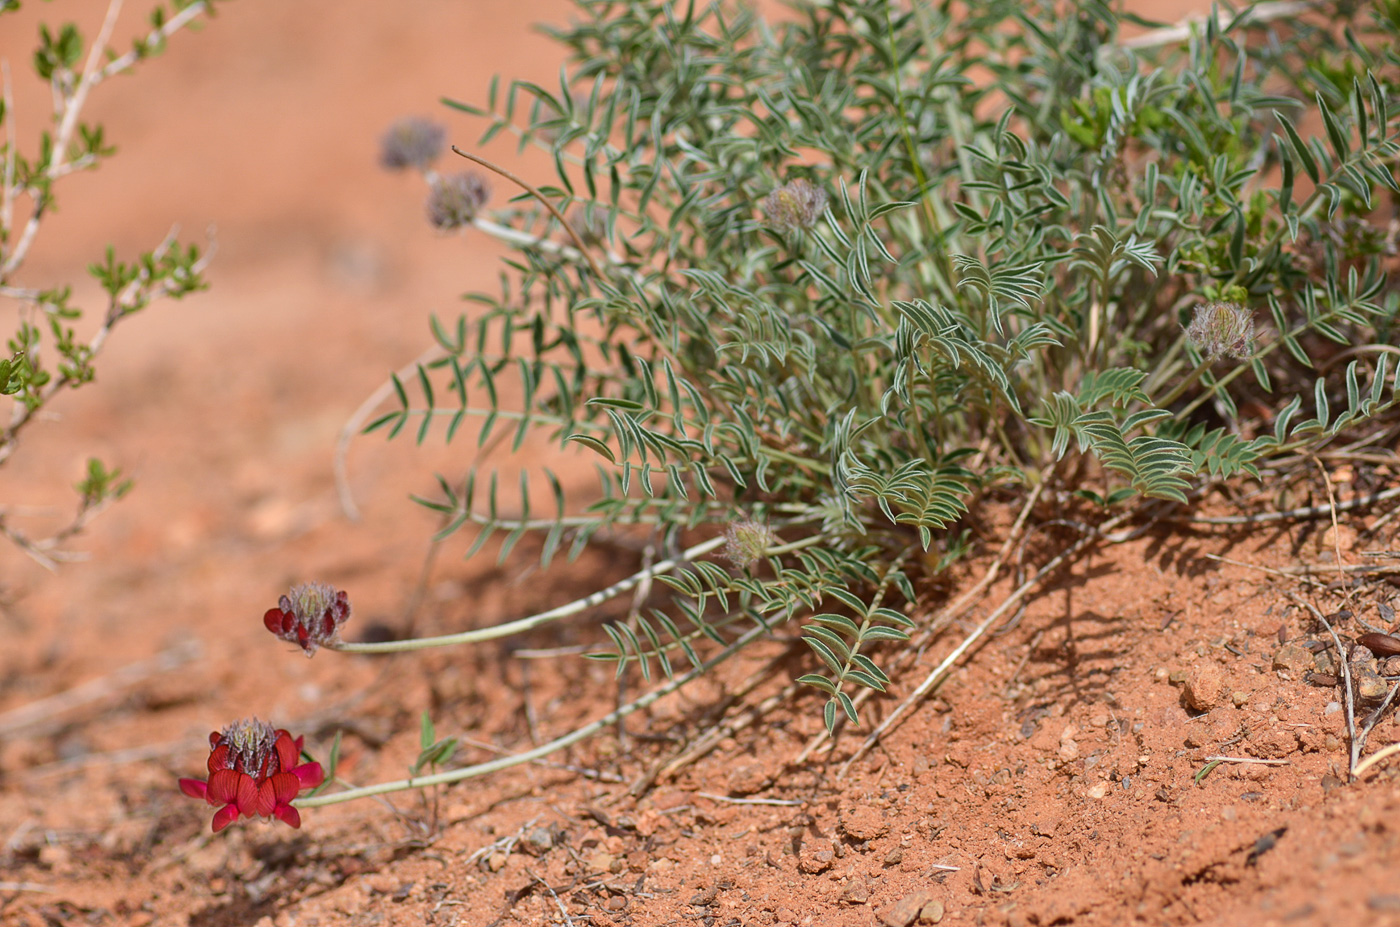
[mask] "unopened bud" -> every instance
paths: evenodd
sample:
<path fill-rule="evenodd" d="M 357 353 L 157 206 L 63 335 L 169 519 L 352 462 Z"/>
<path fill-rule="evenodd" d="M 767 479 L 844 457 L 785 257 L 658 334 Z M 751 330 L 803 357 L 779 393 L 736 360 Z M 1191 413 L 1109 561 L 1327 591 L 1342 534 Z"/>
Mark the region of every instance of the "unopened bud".
<path fill-rule="evenodd" d="M 726 529 L 723 556 L 739 569 L 746 569 L 763 557 L 769 547 L 775 543 L 776 539 L 773 533 L 766 525 L 748 520 L 742 520 L 731 523 Z"/>
<path fill-rule="evenodd" d="M 417 117 L 406 117 L 393 124 L 380 139 L 380 165 L 389 170 L 401 170 L 409 168 L 424 170 L 441 154 L 445 143 L 446 133 L 444 128 L 428 120 Z"/>
<path fill-rule="evenodd" d="M 1253 353 L 1254 331 L 1253 313 L 1233 303 L 1223 302 L 1213 302 L 1196 308 L 1191 322 L 1185 331 L 1191 342 L 1210 361 L 1226 355 L 1242 359 L 1248 358 Z"/>
<path fill-rule="evenodd" d="M 489 188 L 485 180 L 475 173 L 468 172 L 432 179 L 427 205 L 430 220 L 435 227 L 445 230 L 456 228 L 470 223 L 489 199 Z"/>
<path fill-rule="evenodd" d="M 788 182 L 765 197 L 761 206 L 769 223 L 780 232 L 812 227 L 825 211 L 828 201 L 827 192 L 804 179 L 799 178 Z"/>

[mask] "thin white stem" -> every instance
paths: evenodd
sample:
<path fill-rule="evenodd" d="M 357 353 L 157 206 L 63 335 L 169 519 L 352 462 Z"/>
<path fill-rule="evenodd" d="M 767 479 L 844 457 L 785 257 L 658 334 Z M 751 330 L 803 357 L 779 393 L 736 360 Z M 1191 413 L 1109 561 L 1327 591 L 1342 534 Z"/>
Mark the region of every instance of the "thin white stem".
<path fill-rule="evenodd" d="M 507 226 L 488 219 L 477 217 L 471 221 L 474 227 L 504 242 L 525 247 L 532 247 L 555 254 L 570 260 L 588 260 L 588 256 L 574 247 L 549 238 L 542 237 Z M 625 265 L 621 256 L 610 249 L 604 252 L 607 263 L 634 278 L 640 280 L 633 269 Z"/>
<path fill-rule="evenodd" d="M 1185 41 L 1208 20 L 1208 15 L 1197 14 L 1184 17 L 1176 26 L 1159 28 L 1119 42 L 1120 47 L 1133 49 L 1158 47 Z M 1274 2 L 1259 2 L 1246 12 L 1241 21 L 1242 26 L 1255 26 L 1277 19 L 1295 17 L 1316 8 L 1316 3 L 1299 0 L 1274 0 Z M 1234 16 L 1222 9 L 1217 15 L 1217 22 L 1220 28 L 1228 26 Z"/>
<path fill-rule="evenodd" d="M 63 113 L 53 143 L 53 157 L 45 172 L 47 179 L 53 181 L 93 162 L 91 156 L 84 156 L 73 162 L 68 162 L 69 150 L 79 117 L 91 90 L 104 80 L 130 68 L 141 58 L 134 50 L 102 64 L 124 0 L 111 0 L 103 23 L 90 49 L 81 79 L 71 93 L 61 89 L 56 78 L 53 84 L 56 111 Z M 5 280 L 22 264 L 36 237 L 45 211 L 42 204 L 37 204 L 13 250 L 0 263 L 0 280 Z M 9 96 L 9 75 L 7 62 L 2 65 L 4 70 L 9 146 L 5 176 L 5 200 L 0 205 L 0 226 L 8 232 L 12 218 L 13 198 L 14 121 Z M 149 46 L 161 42 L 208 10 L 207 4 L 201 0 L 183 9 L 160 28 L 152 31 L 145 39 Z"/>
<path fill-rule="evenodd" d="M 68 152 L 79 117 L 91 90 L 101 79 L 102 71 L 100 63 L 109 42 L 124 0 L 111 0 L 104 21 L 89 51 L 83 74 L 71 96 L 65 94 L 61 101 L 62 117 L 53 142 L 52 159 L 45 172 L 50 181 L 57 178 L 66 164 Z M 15 248 L 0 267 L 0 280 L 7 279 L 24 260 L 35 239 L 45 211 L 41 204 L 37 203 Z"/>
<path fill-rule="evenodd" d="M 684 551 L 678 558 L 662 561 L 606 588 L 556 608 L 510 622 L 476 630 L 435 637 L 375 643 L 344 643 L 329 645 L 331 649 L 348 653 L 388 653 L 480 642 L 506 637 L 533 629 L 559 619 L 580 613 L 597 606 L 631 589 L 654 576 L 674 569 L 723 545 L 727 541 L 723 535 L 698 544 Z"/>
<path fill-rule="evenodd" d="M 53 378 L 40 392 L 34 405 L 15 403 L 10 424 L 0 435 L 0 463 L 4 462 L 15 451 L 17 434 L 58 393 L 73 382 L 67 375 L 61 375 Z M 100 353 L 113 327 L 132 310 L 138 297 L 150 281 L 143 273 L 140 277 L 110 301 L 108 310 L 102 324 L 87 345 L 88 361 L 92 360 Z M 175 239 L 174 229 L 152 253 L 157 261 L 172 247 Z M 196 276 L 206 268 L 213 254 L 212 247 L 200 260 L 191 265 L 190 273 Z M 171 288 L 168 281 L 145 295 L 147 302 L 168 293 Z"/>
<path fill-rule="evenodd" d="M 1400 743 L 1393 743 L 1382 749 L 1358 763 L 1353 771 L 1353 776 L 1358 779 L 1372 766 L 1383 760 L 1400 752 Z"/>
<path fill-rule="evenodd" d="M 148 48 L 158 45 L 206 11 L 208 5 L 201 0 L 186 7 L 170 19 L 161 27 L 150 32 L 144 40 Z M 140 56 L 133 50 L 110 61 L 99 73 L 94 84 L 127 70 L 140 60 Z"/>
<path fill-rule="evenodd" d="M 709 661 L 640 698 L 585 726 L 531 750 L 500 759 L 424 777 L 404 779 L 296 801 L 295 805 L 300 808 L 315 807 L 395 792 L 437 785 L 444 785 L 479 777 L 537 760 L 586 739 L 616 723 L 633 712 L 647 707 L 663 697 L 681 688 L 724 661 L 767 632 L 763 626 L 758 625 L 746 632 Z"/>

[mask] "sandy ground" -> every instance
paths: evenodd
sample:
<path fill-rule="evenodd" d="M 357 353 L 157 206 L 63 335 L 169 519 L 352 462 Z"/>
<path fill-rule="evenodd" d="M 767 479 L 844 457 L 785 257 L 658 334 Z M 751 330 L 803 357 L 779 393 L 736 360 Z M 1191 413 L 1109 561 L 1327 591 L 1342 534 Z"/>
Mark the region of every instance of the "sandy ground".
<path fill-rule="evenodd" d="M 434 115 L 458 143 L 474 144 L 479 128 L 436 105 L 438 96 L 480 100 L 492 72 L 549 81 L 559 56 L 528 24 L 566 15 L 564 2 L 280 3 L 238 0 L 201 34 L 179 36 L 166 56 L 98 91 L 91 109 L 121 151 L 101 172 L 72 178 L 20 281 L 29 286 L 76 281 L 108 242 L 128 256 L 159 241 L 173 225 L 217 242 L 209 293 L 153 308 L 116 331 L 93 388 L 67 396 L 5 469 L 3 504 L 28 506 L 23 524 L 36 532 L 65 515 L 89 454 L 128 469 L 138 487 L 73 546 L 89 557 L 52 573 L 0 546 L 0 922 L 19 925 L 663 924 L 742 925 L 1009 924 L 1400 924 L 1397 780 L 1387 764 L 1346 786 L 1347 727 L 1338 689 L 1309 684 L 1296 648 L 1327 637 L 1289 592 L 1332 614 L 1342 607 L 1378 626 L 1393 585 L 1318 586 L 1210 559 L 1215 554 L 1273 569 L 1330 562 L 1318 521 L 1241 532 L 1182 524 L 1102 549 L 1058 577 L 1013 626 L 972 652 L 969 665 L 867 756 L 845 767 L 861 737 L 849 734 L 795 762 L 822 727 L 812 696 L 749 713 L 808 667 L 784 639 L 627 725 L 549 761 L 437 793 L 306 810 L 302 829 L 242 824 L 213 837 L 207 807 L 181 796 L 174 781 L 202 770 L 209 730 L 254 713 L 301 733 L 319 757 L 343 730 L 343 777 L 360 784 L 401 777 L 416 754 L 420 712 L 465 738 L 458 763 L 523 749 L 608 712 L 618 695 L 609 668 L 577 660 L 525 663 L 511 649 L 596 642 L 596 624 L 427 657 L 303 657 L 269 639 L 259 619 L 289 584 L 317 578 L 352 594 L 351 638 L 375 626 L 437 634 L 529 614 L 636 569 L 636 552 L 601 546 L 572 568 L 537 572 L 528 557 L 461 560 L 465 535 L 444 548 L 410 617 L 434 521 L 407 496 L 432 490 L 431 472 L 461 473 L 470 449 L 359 438 L 349 460 L 361 520 L 343 516 L 331 477 L 336 432 L 368 393 L 426 346 L 429 315 L 456 313 L 461 291 L 493 287 L 500 250 L 479 236 L 439 236 L 424 221 L 421 183 L 375 166 L 378 134 L 399 115 Z M 878 723 L 1013 586 L 1004 576 L 975 607 L 903 666 L 890 697 L 865 709 Z M 0 21 L 0 55 L 23 68 L 37 16 L 73 15 L 90 35 L 103 6 L 33 3 Z M 1010 513 L 994 509 L 979 525 L 980 550 L 922 605 L 924 621 L 977 579 L 1004 536 Z M 1345 517 L 1344 557 L 1395 546 L 1384 510 Z M 673 763 L 726 705 L 734 725 L 709 753 Z M 1384 468 L 1336 475 L 1341 498 L 1395 481 Z M 1035 535 L 1024 562 L 1045 563 L 1073 533 Z M 47 99 L 21 82 L 16 110 L 31 127 Z M 1326 501 L 1317 486 L 1298 485 L 1286 504 Z M 1388 719 L 1372 735 L 1372 749 L 1400 738 Z M 141 9 L 131 8 L 118 35 L 133 35 Z M 1036 517 L 1064 516 L 1050 499 Z M 1335 618 L 1348 638 L 1364 628 Z"/>

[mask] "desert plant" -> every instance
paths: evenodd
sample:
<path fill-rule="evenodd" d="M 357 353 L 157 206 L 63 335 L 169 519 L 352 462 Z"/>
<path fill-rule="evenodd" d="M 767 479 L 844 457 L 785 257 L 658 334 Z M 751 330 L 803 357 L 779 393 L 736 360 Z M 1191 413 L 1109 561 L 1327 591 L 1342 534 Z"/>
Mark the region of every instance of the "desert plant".
<path fill-rule="evenodd" d="M 542 466 L 507 491 L 492 468 L 477 464 L 418 501 L 442 516 L 441 541 L 470 526 L 469 555 L 495 540 L 504 559 L 527 534 L 537 536 L 543 566 L 611 532 L 645 532 L 665 557 L 612 586 L 543 614 L 454 635 L 380 644 L 319 643 L 346 652 L 402 650 L 499 638 L 571 616 L 651 581 L 666 588 L 605 629 L 611 644 L 595 655 L 670 680 L 606 718 L 515 758 L 311 799 L 314 804 L 466 778 L 543 755 L 652 702 L 787 622 L 798 623 L 818 665 L 799 680 L 825 693 L 825 727 L 857 719 L 857 693 L 885 690 L 883 661 L 922 621 L 897 604 L 964 551 L 973 503 L 997 490 L 1028 490 L 1021 520 L 1048 488 L 1103 516 L 1054 566 L 1114 525 L 1189 508 L 1212 483 L 1286 468 L 1342 434 L 1377 443 L 1397 434 L 1396 290 L 1383 271 L 1396 246 L 1379 207 L 1399 191 L 1394 175 L 1400 130 L 1393 92 L 1400 2 L 1319 4 L 1317 17 L 1279 18 L 1287 4 L 1223 10 L 1183 31 L 1140 20 L 1101 2 L 800 0 L 778 21 L 739 3 L 579 0 L 574 24 L 551 33 L 570 53 L 557 87 L 492 81 L 482 105 L 445 102 L 486 122 L 481 141 L 508 134 L 552 159 L 555 177 L 539 186 L 462 148 L 453 149 L 520 195 L 491 209 L 479 198 L 451 224 L 497 237 L 514 249 L 501 292 L 469 294 L 475 311 L 433 322 L 434 353 L 391 379 L 388 410 L 365 430 L 519 447 L 533 431 L 590 455 L 601 484 L 595 498 L 567 500 L 559 477 Z M 435 197 L 443 182 L 420 147 L 384 163 L 422 171 Z M 532 510 L 531 479 L 548 484 L 550 511 Z"/>
<path fill-rule="evenodd" d="M 116 152 L 101 125 L 84 122 L 81 116 L 92 92 L 108 79 L 127 72 L 164 48 L 169 37 L 214 12 L 211 0 L 174 0 L 149 12 L 150 31 L 120 55 L 109 44 L 122 7 L 122 0 L 112 0 L 95 38 L 86 45 L 77 24 L 41 25 L 32 60 L 33 74 L 50 88 L 53 105 L 50 127 L 41 129 L 27 153 L 19 143 L 9 61 L 0 64 L 3 94 L 0 98 L 0 173 L 0 297 L 17 305 L 14 333 L 8 340 L 8 356 L 0 361 L 0 394 L 12 397 L 8 420 L 0 432 L 0 467 L 10 460 L 26 431 L 66 391 L 92 383 L 96 374 L 94 362 L 114 328 L 158 298 L 179 299 L 206 286 L 201 275 L 207 260 L 195 245 L 180 245 L 174 231 L 154 248 L 126 262 L 111 247 L 88 268 L 107 299 L 97 329 L 86 339 L 77 333 L 85 311 L 73 302 L 73 286 L 27 287 L 17 281 L 47 217 L 58 207 L 56 189 L 62 179 L 78 171 L 91 170 Z M 84 478 L 77 484 L 77 511 L 66 524 L 39 538 L 18 527 L 9 506 L 0 508 L 0 533 L 47 567 L 67 556 L 62 547 L 108 505 L 127 493 L 133 483 L 118 470 L 90 457 Z M 0 16 L 18 10 L 19 2 L 0 3 Z"/>

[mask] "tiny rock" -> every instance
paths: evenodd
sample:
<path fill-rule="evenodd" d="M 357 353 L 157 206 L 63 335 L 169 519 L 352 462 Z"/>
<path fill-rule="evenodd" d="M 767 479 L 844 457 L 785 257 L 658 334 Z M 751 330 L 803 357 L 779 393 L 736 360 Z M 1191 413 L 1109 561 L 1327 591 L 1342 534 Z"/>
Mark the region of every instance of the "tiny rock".
<path fill-rule="evenodd" d="M 857 876 L 845 888 L 841 895 L 840 902 L 853 905 L 862 905 L 868 902 L 870 895 L 870 887 L 864 878 Z"/>
<path fill-rule="evenodd" d="M 539 856 L 549 851 L 554 846 L 554 834 L 548 827 L 535 827 L 520 841 L 521 848 L 530 855 Z"/>
<path fill-rule="evenodd" d="M 612 854 L 604 851 L 598 851 L 586 857 L 586 865 L 589 871 L 595 873 L 601 873 L 614 871 L 613 867 L 618 862 L 618 858 Z"/>
<path fill-rule="evenodd" d="M 1061 734 L 1057 754 L 1061 760 L 1068 762 L 1076 759 L 1079 755 L 1079 747 L 1074 738 L 1078 731 L 1074 725 L 1068 725 Z"/>
<path fill-rule="evenodd" d="M 1362 669 L 1353 673 L 1356 683 L 1358 696 L 1363 700 L 1372 701 L 1384 698 L 1388 691 L 1389 687 L 1385 679 L 1372 670 Z"/>
<path fill-rule="evenodd" d="M 888 823 L 879 809 L 869 805 L 862 804 L 845 810 L 841 816 L 841 825 L 844 832 L 849 836 L 857 840 L 867 841 L 882 836 L 888 832 Z"/>
<path fill-rule="evenodd" d="M 493 872 L 499 872 L 507 864 L 507 855 L 499 850 L 488 855 L 484 861 L 488 869 Z"/>
<path fill-rule="evenodd" d="M 1294 643 L 1282 645 L 1275 653 L 1272 660 L 1272 669 L 1286 671 L 1296 676 L 1301 676 L 1301 674 L 1314 668 L 1314 655 L 1301 645 Z"/>
<path fill-rule="evenodd" d="M 811 874 L 821 873 L 828 870 L 833 866 L 835 855 L 830 845 L 815 845 L 811 842 L 806 842 L 803 846 L 799 855 L 798 867 L 803 872 Z"/>
<path fill-rule="evenodd" d="M 1225 695 L 1226 685 L 1225 673 L 1219 665 L 1213 662 L 1204 662 L 1189 669 L 1184 680 L 1183 694 L 1188 705 L 1197 711 L 1207 711 L 1217 706 Z"/>
<path fill-rule="evenodd" d="M 936 924 L 942 921 L 945 912 L 944 905 L 939 901 L 932 901 L 921 908 L 918 917 L 918 922 L 928 924 Z"/>
<path fill-rule="evenodd" d="M 887 927 L 907 927 L 920 917 L 924 909 L 937 901 L 933 890 L 923 889 L 904 896 L 880 914 L 880 922 Z"/>

